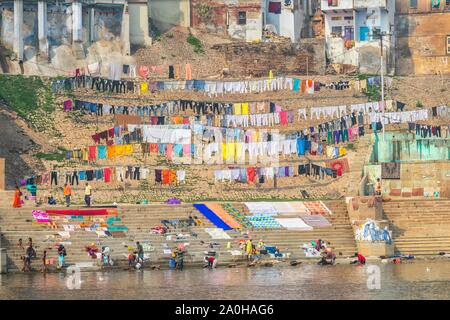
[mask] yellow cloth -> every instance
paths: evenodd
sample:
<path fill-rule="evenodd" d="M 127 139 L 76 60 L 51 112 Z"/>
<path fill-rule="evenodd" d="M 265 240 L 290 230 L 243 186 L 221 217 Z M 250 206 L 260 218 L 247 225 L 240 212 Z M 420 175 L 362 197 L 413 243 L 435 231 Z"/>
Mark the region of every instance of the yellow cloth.
<path fill-rule="evenodd" d="M 148 83 L 146 82 L 142 82 L 144 83 L 141 83 L 140 87 L 141 93 L 147 93 L 148 91 Z"/>
<path fill-rule="evenodd" d="M 252 133 L 252 142 L 258 142 L 259 135 L 257 130 L 254 130 Z"/>
<path fill-rule="evenodd" d="M 84 148 L 83 150 L 82 148 L 82 160 L 87 161 L 89 160 L 89 155 L 88 150 Z"/>
<path fill-rule="evenodd" d="M 124 145 L 124 153 L 127 154 L 132 154 L 133 152 L 133 145 L 129 144 L 128 145 Z"/>
<path fill-rule="evenodd" d="M 235 159 L 236 149 L 236 143 L 227 143 L 226 146 L 226 160 L 228 160 L 230 161 Z"/>
<path fill-rule="evenodd" d="M 240 103 L 234 103 L 233 106 L 233 111 L 234 115 L 241 115 L 241 111 L 242 107 Z"/>
<path fill-rule="evenodd" d="M 223 143 L 222 144 L 222 159 L 225 160 L 227 159 L 227 144 Z"/>
<path fill-rule="evenodd" d="M 249 104 L 247 103 L 242 103 L 241 107 L 241 111 L 242 115 L 248 115 L 249 113 Z"/>
<path fill-rule="evenodd" d="M 339 150 L 339 156 L 347 155 L 346 154 L 346 148 L 342 147 L 340 147 Z"/>
<path fill-rule="evenodd" d="M 115 155 L 119 156 L 123 155 L 125 151 L 123 150 L 125 150 L 123 145 L 118 145 L 114 146 L 115 148 Z"/>

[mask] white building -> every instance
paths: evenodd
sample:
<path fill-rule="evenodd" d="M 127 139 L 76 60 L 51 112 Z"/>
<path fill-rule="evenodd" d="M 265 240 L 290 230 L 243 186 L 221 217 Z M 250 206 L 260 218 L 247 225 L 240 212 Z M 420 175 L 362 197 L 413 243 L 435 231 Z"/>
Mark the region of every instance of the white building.
<path fill-rule="evenodd" d="M 298 42 L 301 37 L 312 37 L 312 31 L 309 23 L 316 11 L 317 4 L 318 0 L 262 0 L 263 21 L 264 25 L 271 25 L 277 35 L 278 35 L 290 38 L 292 42 Z"/>
<path fill-rule="evenodd" d="M 394 71 L 394 60 L 393 47 L 395 42 L 394 33 L 395 0 L 321 0 L 321 8 L 325 18 L 325 29 L 326 49 L 327 57 L 330 63 L 343 64 L 350 64 L 359 67 L 360 72 L 365 73 L 378 73 L 380 69 L 381 42 L 378 33 L 386 34 L 383 38 L 383 46 L 385 61 L 384 65 L 386 71 L 390 73 Z"/>

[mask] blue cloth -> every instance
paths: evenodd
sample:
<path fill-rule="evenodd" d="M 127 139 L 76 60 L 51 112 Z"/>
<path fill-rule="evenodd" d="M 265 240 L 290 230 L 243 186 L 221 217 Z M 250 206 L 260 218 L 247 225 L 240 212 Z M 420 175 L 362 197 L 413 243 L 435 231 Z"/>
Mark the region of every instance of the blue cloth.
<path fill-rule="evenodd" d="M 193 206 L 199 211 L 218 228 L 222 228 L 224 230 L 230 230 L 233 229 L 229 226 L 221 219 L 211 210 L 204 204 L 194 204 Z"/>
<path fill-rule="evenodd" d="M 165 155 L 165 146 L 167 145 L 163 144 L 159 143 L 161 144 L 158 144 L 158 154 L 161 155 Z"/>
<path fill-rule="evenodd" d="M 297 141 L 297 149 L 298 155 L 303 155 L 305 154 L 306 144 L 306 140 L 305 140 L 298 138 Z"/>
<path fill-rule="evenodd" d="M 293 88 L 292 90 L 297 92 L 299 91 L 300 83 L 300 79 L 294 79 L 293 84 Z"/>
<path fill-rule="evenodd" d="M 186 90 L 193 90 L 194 88 L 194 80 L 186 80 L 186 87 L 185 85 Z"/>
<path fill-rule="evenodd" d="M 79 179 L 82 180 L 86 180 L 86 171 L 81 171 L 77 172 L 79 173 Z"/>
<path fill-rule="evenodd" d="M 97 147 L 98 151 L 97 149 L 98 155 L 98 159 L 106 159 L 106 157 L 107 147 L 103 145 L 100 145 Z"/>
<path fill-rule="evenodd" d="M 180 144 L 174 144 L 174 149 L 173 147 L 174 153 L 175 155 L 181 157 L 183 156 L 183 146 Z"/>

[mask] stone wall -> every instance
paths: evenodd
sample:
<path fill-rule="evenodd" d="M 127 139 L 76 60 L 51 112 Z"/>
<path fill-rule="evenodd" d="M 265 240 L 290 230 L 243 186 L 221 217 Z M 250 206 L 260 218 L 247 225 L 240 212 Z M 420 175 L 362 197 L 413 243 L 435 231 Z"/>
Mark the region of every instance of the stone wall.
<path fill-rule="evenodd" d="M 396 46 L 397 57 L 396 58 L 396 73 L 400 75 L 409 75 L 414 74 L 418 75 L 433 74 L 450 74 L 450 57 L 446 52 L 446 45 L 447 37 L 450 33 L 450 11 L 446 12 L 418 14 L 399 15 L 396 18 L 397 41 Z"/>
<path fill-rule="evenodd" d="M 402 163 L 401 168 L 400 179 L 382 179 L 382 192 L 392 197 L 410 198 L 413 197 L 423 199 L 427 193 L 429 198 L 433 198 L 435 192 L 439 192 L 439 198 L 450 198 L 450 163 L 447 161 L 423 161 L 417 162 Z M 381 165 L 367 165 L 364 170 L 368 175 L 369 183 L 375 183 L 376 179 L 381 177 Z"/>
<path fill-rule="evenodd" d="M 5 165 L 5 159 L 1 158 L 0 158 L 0 190 L 5 190 L 6 186 L 6 182 Z"/>
<path fill-rule="evenodd" d="M 245 74 L 250 74 L 256 77 L 267 76 L 267 70 L 271 69 L 276 74 L 324 74 L 326 62 L 325 59 L 324 39 L 302 39 L 301 43 L 297 44 L 285 43 L 260 43 L 254 44 L 238 43 L 217 45 L 212 47 L 224 56 L 230 72 L 234 76 L 241 76 Z"/>
<path fill-rule="evenodd" d="M 150 17 L 157 28 L 162 32 L 166 31 L 174 26 L 190 27 L 190 0 L 150 0 L 149 5 Z"/>
<path fill-rule="evenodd" d="M 197 27 L 204 28 L 212 32 L 224 34 L 228 34 L 234 38 L 249 41 L 260 40 L 262 35 L 262 23 L 261 2 L 257 0 L 236 0 L 218 1 L 196 0 L 192 0 L 191 5 L 191 27 Z M 239 12 L 246 12 L 246 24 L 238 24 L 238 18 Z M 207 14 L 203 13 L 202 8 L 207 8 Z"/>

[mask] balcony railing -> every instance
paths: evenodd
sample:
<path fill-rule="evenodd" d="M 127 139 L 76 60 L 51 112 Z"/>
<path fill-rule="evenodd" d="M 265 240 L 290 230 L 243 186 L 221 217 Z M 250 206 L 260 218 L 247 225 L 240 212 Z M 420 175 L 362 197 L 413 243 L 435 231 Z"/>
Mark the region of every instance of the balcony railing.
<path fill-rule="evenodd" d="M 321 3 L 321 10 L 325 12 L 325 11 L 342 10 L 352 10 L 353 8 L 353 0 L 322 0 Z"/>
<path fill-rule="evenodd" d="M 355 9 L 362 8 L 386 8 L 387 6 L 387 1 L 389 0 L 354 0 L 354 7 Z M 390 0 L 392 1 L 394 0 Z"/>

